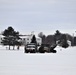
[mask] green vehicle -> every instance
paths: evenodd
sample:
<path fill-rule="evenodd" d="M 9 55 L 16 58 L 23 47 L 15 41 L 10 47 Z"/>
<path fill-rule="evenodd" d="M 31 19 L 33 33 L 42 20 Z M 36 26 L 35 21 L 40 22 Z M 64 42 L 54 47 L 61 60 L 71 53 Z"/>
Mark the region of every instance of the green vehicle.
<path fill-rule="evenodd" d="M 42 44 L 40 48 L 39 47 L 39 52 L 42 53 L 46 53 L 44 52 L 51 53 L 56 53 L 57 51 L 53 49 L 58 45 L 56 44 L 51 46 L 48 44 Z"/>
<path fill-rule="evenodd" d="M 39 49 L 40 54 L 41 53 L 45 53 L 45 52 L 49 53 L 50 51 L 50 45 L 48 44 L 42 44 L 40 48 Z"/>
<path fill-rule="evenodd" d="M 25 53 L 30 53 L 28 52 L 32 53 L 36 53 L 37 51 L 37 45 L 34 43 L 29 43 L 31 44 L 27 44 L 25 47 Z"/>

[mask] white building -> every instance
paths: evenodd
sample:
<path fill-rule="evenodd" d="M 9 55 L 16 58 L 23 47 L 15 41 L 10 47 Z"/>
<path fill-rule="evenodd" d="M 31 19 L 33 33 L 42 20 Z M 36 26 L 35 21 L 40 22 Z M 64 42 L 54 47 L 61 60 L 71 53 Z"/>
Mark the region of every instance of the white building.
<path fill-rule="evenodd" d="M 19 41 L 21 41 L 23 45 L 27 45 L 27 44 L 31 43 L 31 42 L 33 35 L 32 33 L 31 35 L 21 36 L 20 35 L 21 40 Z M 37 44 L 40 45 L 41 45 L 42 41 L 43 40 L 39 37 L 36 37 Z"/>
<path fill-rule="evenodd" d="M 22 42 L 23 45 L 27 45 L 27 44 L 31 43 L 31 40 L 33 36 L 33 34 L 29 34 L 31 35 L 20 36 L 21 39 L 18 41 Z M 41 45 L 42 41 L 42 39 L 38 37 L 36 37 L 37 44 L 40 45 Z M 3 44 L 1 43 L 4 38 L 4 36 L 2 35 L 0 35 L 0 44 Z"/>

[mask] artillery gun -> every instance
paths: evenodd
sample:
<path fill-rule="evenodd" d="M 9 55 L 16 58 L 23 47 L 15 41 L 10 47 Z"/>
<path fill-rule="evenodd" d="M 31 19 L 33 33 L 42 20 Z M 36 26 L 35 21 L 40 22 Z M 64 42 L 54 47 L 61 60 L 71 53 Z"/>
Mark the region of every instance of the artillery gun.
<path fill-rule="evenodd" d="M 41 53 L 46 53 L 44 52 L 51 53 L 56 53 L 58 51 L 54 50 L 60 42 L 59 40 L 56 44 L 51 44 L 53 45 L 47 44 L 42 44 L 40 48 L 39 49 L 40 54 Z"/>
<path fill-rule="evenodd" d="M 56 53 L 58 51 L 54 50 L 57 46 L 59 44 L 55 44 L 51 46 L 50 47 L 50 52 L 52 53 Z"/>

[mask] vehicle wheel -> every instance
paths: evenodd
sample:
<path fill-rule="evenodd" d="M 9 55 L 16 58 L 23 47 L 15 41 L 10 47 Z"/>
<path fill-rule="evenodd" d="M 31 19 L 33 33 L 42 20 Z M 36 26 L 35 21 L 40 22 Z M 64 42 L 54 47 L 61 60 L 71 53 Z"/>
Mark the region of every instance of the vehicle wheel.
<path fill-rule="evenodd" d="M 25 53 L 28 53 L 27 49 L 26 51 L 25 49 Z"/>
<path fill-rule="evenodd" d="M 53 53 L 54 53 L 58 52 L 55 50 L 50 51 Z"/>
<path fill-rule="evenodd" d="M 36 53 L 35 49 L 33 52 L 34 53 Z"/>
<path fill-rule="evenodd" d="M 33 51 L 30 51 L 30 53 L 33 53 Z"/>
<path fill-rule="evenodd" d="M 43 49 L 45 48 L 41 47 L 39 49 L 40 54 L 41 53 L 45 53 L 45 51 Z"/>
<path fill-rule="evenodd" d="M 38 51 L 41 53 L 45 53 L 45 51 L 41 50 Z"/>
<path fill-rule="evenodd" d="M 40 53 L 45 53 L 45 51 L 41 51 Z"/>

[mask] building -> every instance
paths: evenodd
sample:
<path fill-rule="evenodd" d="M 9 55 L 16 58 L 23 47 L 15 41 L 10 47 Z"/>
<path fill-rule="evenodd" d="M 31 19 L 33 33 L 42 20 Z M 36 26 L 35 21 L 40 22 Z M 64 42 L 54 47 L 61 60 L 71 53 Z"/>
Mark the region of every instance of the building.
<path fill-rule="evenodd" d="M 22 39 L 17 40 L 23 44 L 21 45 L 26 45 L 32 42 L 31 41 L 31 40 L 34 34 L 29 34 L 31 35 L 23 35 L 19 37 Z M 36 37 L 37 44 L 40 45 L 41 45 L 42 41 L 43 40 L 39 37 Z M 1 43 L 4 38 L 4 36 L 2 35 L 0 35 L 0 44 L 3 44 Z"/>
<path fill-rule="evenodd" d="M 22 42 L 22 45 L 25 45 L 30 44 L 33 36 L 33 34 L 29 34 L 31 35 L 20 36 L 21 39 L 18 41 Z M 36 37 L 37 44 L 40 45 L 41 45 L 42 41 L 43 40 L 39 37 Z"/>

